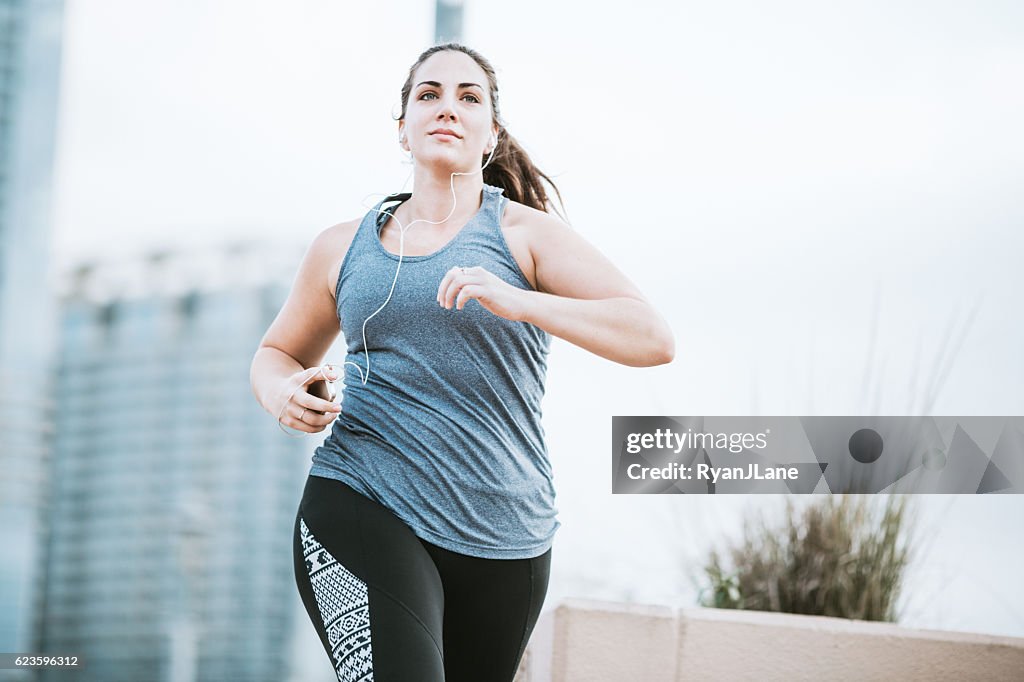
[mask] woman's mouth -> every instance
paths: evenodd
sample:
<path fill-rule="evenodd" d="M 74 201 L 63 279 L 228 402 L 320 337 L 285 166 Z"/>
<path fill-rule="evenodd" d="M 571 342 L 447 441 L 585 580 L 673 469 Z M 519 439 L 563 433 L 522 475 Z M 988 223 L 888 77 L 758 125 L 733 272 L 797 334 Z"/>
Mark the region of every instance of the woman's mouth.
<path fill-rule="evenodd" d="M 443 140 L 453 141 L 452 140 L 462 139 L 453 130 L 447 129 L 438 129 L 431 132 L 430 136 Z"/>

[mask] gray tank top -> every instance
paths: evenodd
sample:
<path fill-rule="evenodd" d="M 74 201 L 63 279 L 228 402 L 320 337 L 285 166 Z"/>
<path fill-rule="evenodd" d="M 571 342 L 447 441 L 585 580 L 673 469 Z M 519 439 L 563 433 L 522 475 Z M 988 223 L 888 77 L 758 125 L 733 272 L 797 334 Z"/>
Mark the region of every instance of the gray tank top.
<path fill-rule="evenodd" d="M 479 557 L 505 559 L 531 558 L 548 550 L 558 527 L 555 495 L 540 415 L 551 335 L 536 326 L 495 316 L 473 299 L 461 310 L 446 310 L 435 302 L 440 281 L 452 266 L 480 266 L 517 288 L 532 289 L 512 256 L 500 228 L 500 219 L 508 200 L 501 189 L 484 184 L 480 209 L 452 239 L 433 254 L 403 257 L 392 299 L 366 326 L 367 348 L 363 348 L 362 322 L 387 299 L 399 257 L 385 250 L 378 235 L 387 216 L 370 210 L 363 219 L 341 266 L 335 298 L 349 359 L 365 369 L 369 349 L 370 378 L 364 387 L 357 368 L 345 364 L 342 410 L 326 440 L 314 452 L 310 474 L 339 480 L 391 510 L 422 539 L 454 552 Z M 388 197 L 375 208 L 391 211 L 410 194 Z M 432 227 L 421 223 L 409 229 Z"/>

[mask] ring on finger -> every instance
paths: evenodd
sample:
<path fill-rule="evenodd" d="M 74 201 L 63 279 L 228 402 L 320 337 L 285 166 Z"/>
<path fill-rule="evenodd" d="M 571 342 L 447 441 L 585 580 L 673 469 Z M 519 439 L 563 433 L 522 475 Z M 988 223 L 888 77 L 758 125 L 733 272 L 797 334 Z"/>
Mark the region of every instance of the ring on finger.
<path fill-rule="evenodd" d="M 308 408 L 304 408 L 301 414 L 300 413 L 299 421 L 303 421 L 303 418 L 305 414 L 308 410 Z"/>

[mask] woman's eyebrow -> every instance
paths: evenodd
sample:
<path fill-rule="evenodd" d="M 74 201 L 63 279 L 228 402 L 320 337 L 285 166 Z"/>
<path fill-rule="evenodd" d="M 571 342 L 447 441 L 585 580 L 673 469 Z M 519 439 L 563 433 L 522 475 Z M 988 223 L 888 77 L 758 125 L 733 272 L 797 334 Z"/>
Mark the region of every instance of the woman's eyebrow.
<path fill-rule="evenodd" d="M 416 87 L 423 85 L 427 85 L 433 87 L 440 88 L 442 87 L 441 83 L 434 81 L 424 81 L 417 84 Z M 458 87 L 461 88 L 474 87 L 478 88 L 483 89 L 479 84 L 469 82 L 459 83 Z"/>

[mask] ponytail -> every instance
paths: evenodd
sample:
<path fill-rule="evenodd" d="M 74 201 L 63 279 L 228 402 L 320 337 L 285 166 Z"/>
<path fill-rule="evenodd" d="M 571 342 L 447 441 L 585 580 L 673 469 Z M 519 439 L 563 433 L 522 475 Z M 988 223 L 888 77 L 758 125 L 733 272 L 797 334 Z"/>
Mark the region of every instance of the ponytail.
<path fill-rule="evenodd" d="M 549 176 L 536 167 L 524 149 L 503 127 L 498 134 L 498 144 L 490 163 L 484 168 L 483 177 L 486 184 L 504 189 L 506 196 L 510 199 L 544 212 L 554 211 L 564 219 L 564 203 L 557 187 Z M 560 211 L 552 204 L 542 180 L 553 189 L 558 200 Z"/>

